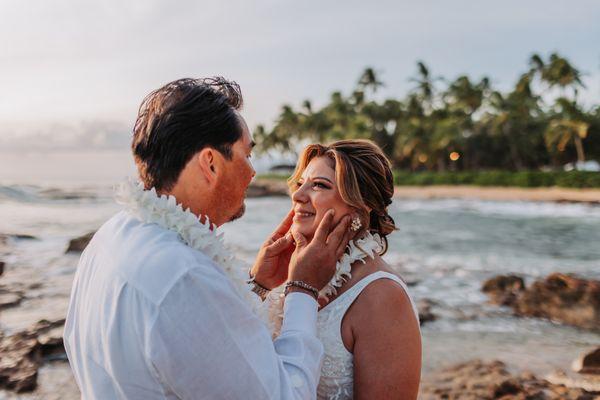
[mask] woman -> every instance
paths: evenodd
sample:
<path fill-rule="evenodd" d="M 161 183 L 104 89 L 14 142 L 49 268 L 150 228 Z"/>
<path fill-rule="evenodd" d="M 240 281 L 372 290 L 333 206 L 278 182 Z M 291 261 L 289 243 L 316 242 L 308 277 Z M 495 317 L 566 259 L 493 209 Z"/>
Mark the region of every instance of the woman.
<path fill-rule="evenodd" d="M 328 301 L 320 308 L 318 319 L 318 334 L 324 345 L 325 353 L 322 375 L 318 388 L 318 399 L 415 399 L 418 393 L 421 363 L 421 345 L 418 315 L 404 283 L 381 257 L 387 249 L 387 235 L 396 230 L 394 222 L 387 212 L 394 191 L 392 174 L 389 161 L 374 143 L 364 140 L 341 140 L 326 146 L 316 144 L 308 146 L 301 155 L 294 174 L 289 180 L 295 214 L 291 230 L 295 237 L 302 235 L 310 241 L 319 223 L 328 209 L 334 209 L 337 220 L 348 213 L 352 218 L 352 230 L 356 231 L 356 238 L 338 264 L 338 271 L 330 284 L 321 292 Z"/>

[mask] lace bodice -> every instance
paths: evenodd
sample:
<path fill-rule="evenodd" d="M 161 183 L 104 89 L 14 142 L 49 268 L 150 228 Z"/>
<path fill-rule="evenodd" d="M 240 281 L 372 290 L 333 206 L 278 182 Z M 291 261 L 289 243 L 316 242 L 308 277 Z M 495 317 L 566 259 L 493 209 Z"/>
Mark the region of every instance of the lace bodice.
<path fill-rule="evenodd" d="M 317 334 L 324 346 L 325 351 L 320 381 L 317 390 L 317 399 L 322 400 L 341 400 L 353 398 L 353 355 L 344 346 L 341 335 L 341 326 L 342 320 L 348 309 L 365 287 L 375 280 L 383 278 L 393 280 L 402 286 L 410 300 L 414 311 L 418 319 L 418 312 L 408 292 L 406 285 L 400 278 L 393 274 L 383 271 L 378 271 L 365 277 L 318 312 L 317 327 Z"/>

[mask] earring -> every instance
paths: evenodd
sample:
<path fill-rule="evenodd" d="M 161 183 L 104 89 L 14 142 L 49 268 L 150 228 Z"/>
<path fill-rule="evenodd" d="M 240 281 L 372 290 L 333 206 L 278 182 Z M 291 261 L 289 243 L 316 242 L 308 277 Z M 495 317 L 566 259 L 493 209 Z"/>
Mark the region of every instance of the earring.
<path fill-rule="evenodd" d="M 362 226 L 362 225 L 361 221 L 359 217 L 355 217 L 352 221 L 351 224 L 350 229 L 355 232 L 359 230 Z"/>

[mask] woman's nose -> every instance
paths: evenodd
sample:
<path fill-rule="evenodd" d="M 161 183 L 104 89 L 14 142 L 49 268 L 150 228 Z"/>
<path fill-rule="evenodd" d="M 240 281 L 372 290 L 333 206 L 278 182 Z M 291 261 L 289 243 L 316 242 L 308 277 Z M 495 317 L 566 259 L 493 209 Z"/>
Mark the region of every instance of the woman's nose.
<path fill-rule="evenodd" d="M 309 200 L 306 194 L 305 186 L 303 183 L 292 195 L 292 201 L 295 202 L 305 203 Z"/>

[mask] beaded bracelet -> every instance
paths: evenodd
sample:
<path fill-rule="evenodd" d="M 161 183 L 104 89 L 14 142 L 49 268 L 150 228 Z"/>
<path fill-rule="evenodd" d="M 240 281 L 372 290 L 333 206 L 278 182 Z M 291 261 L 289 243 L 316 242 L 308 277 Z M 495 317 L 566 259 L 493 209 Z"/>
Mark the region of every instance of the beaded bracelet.
<path fill-rule="evenodd" d="M 308 291 L 312 294 L 316 301 L 317 299 L 318 301 L 319 292 L 316 288 L 302 281 L 290 281 L 286 283 L 284 291 L 284 295 L 287 295 L 292 287 L 297 287 Z"/>

